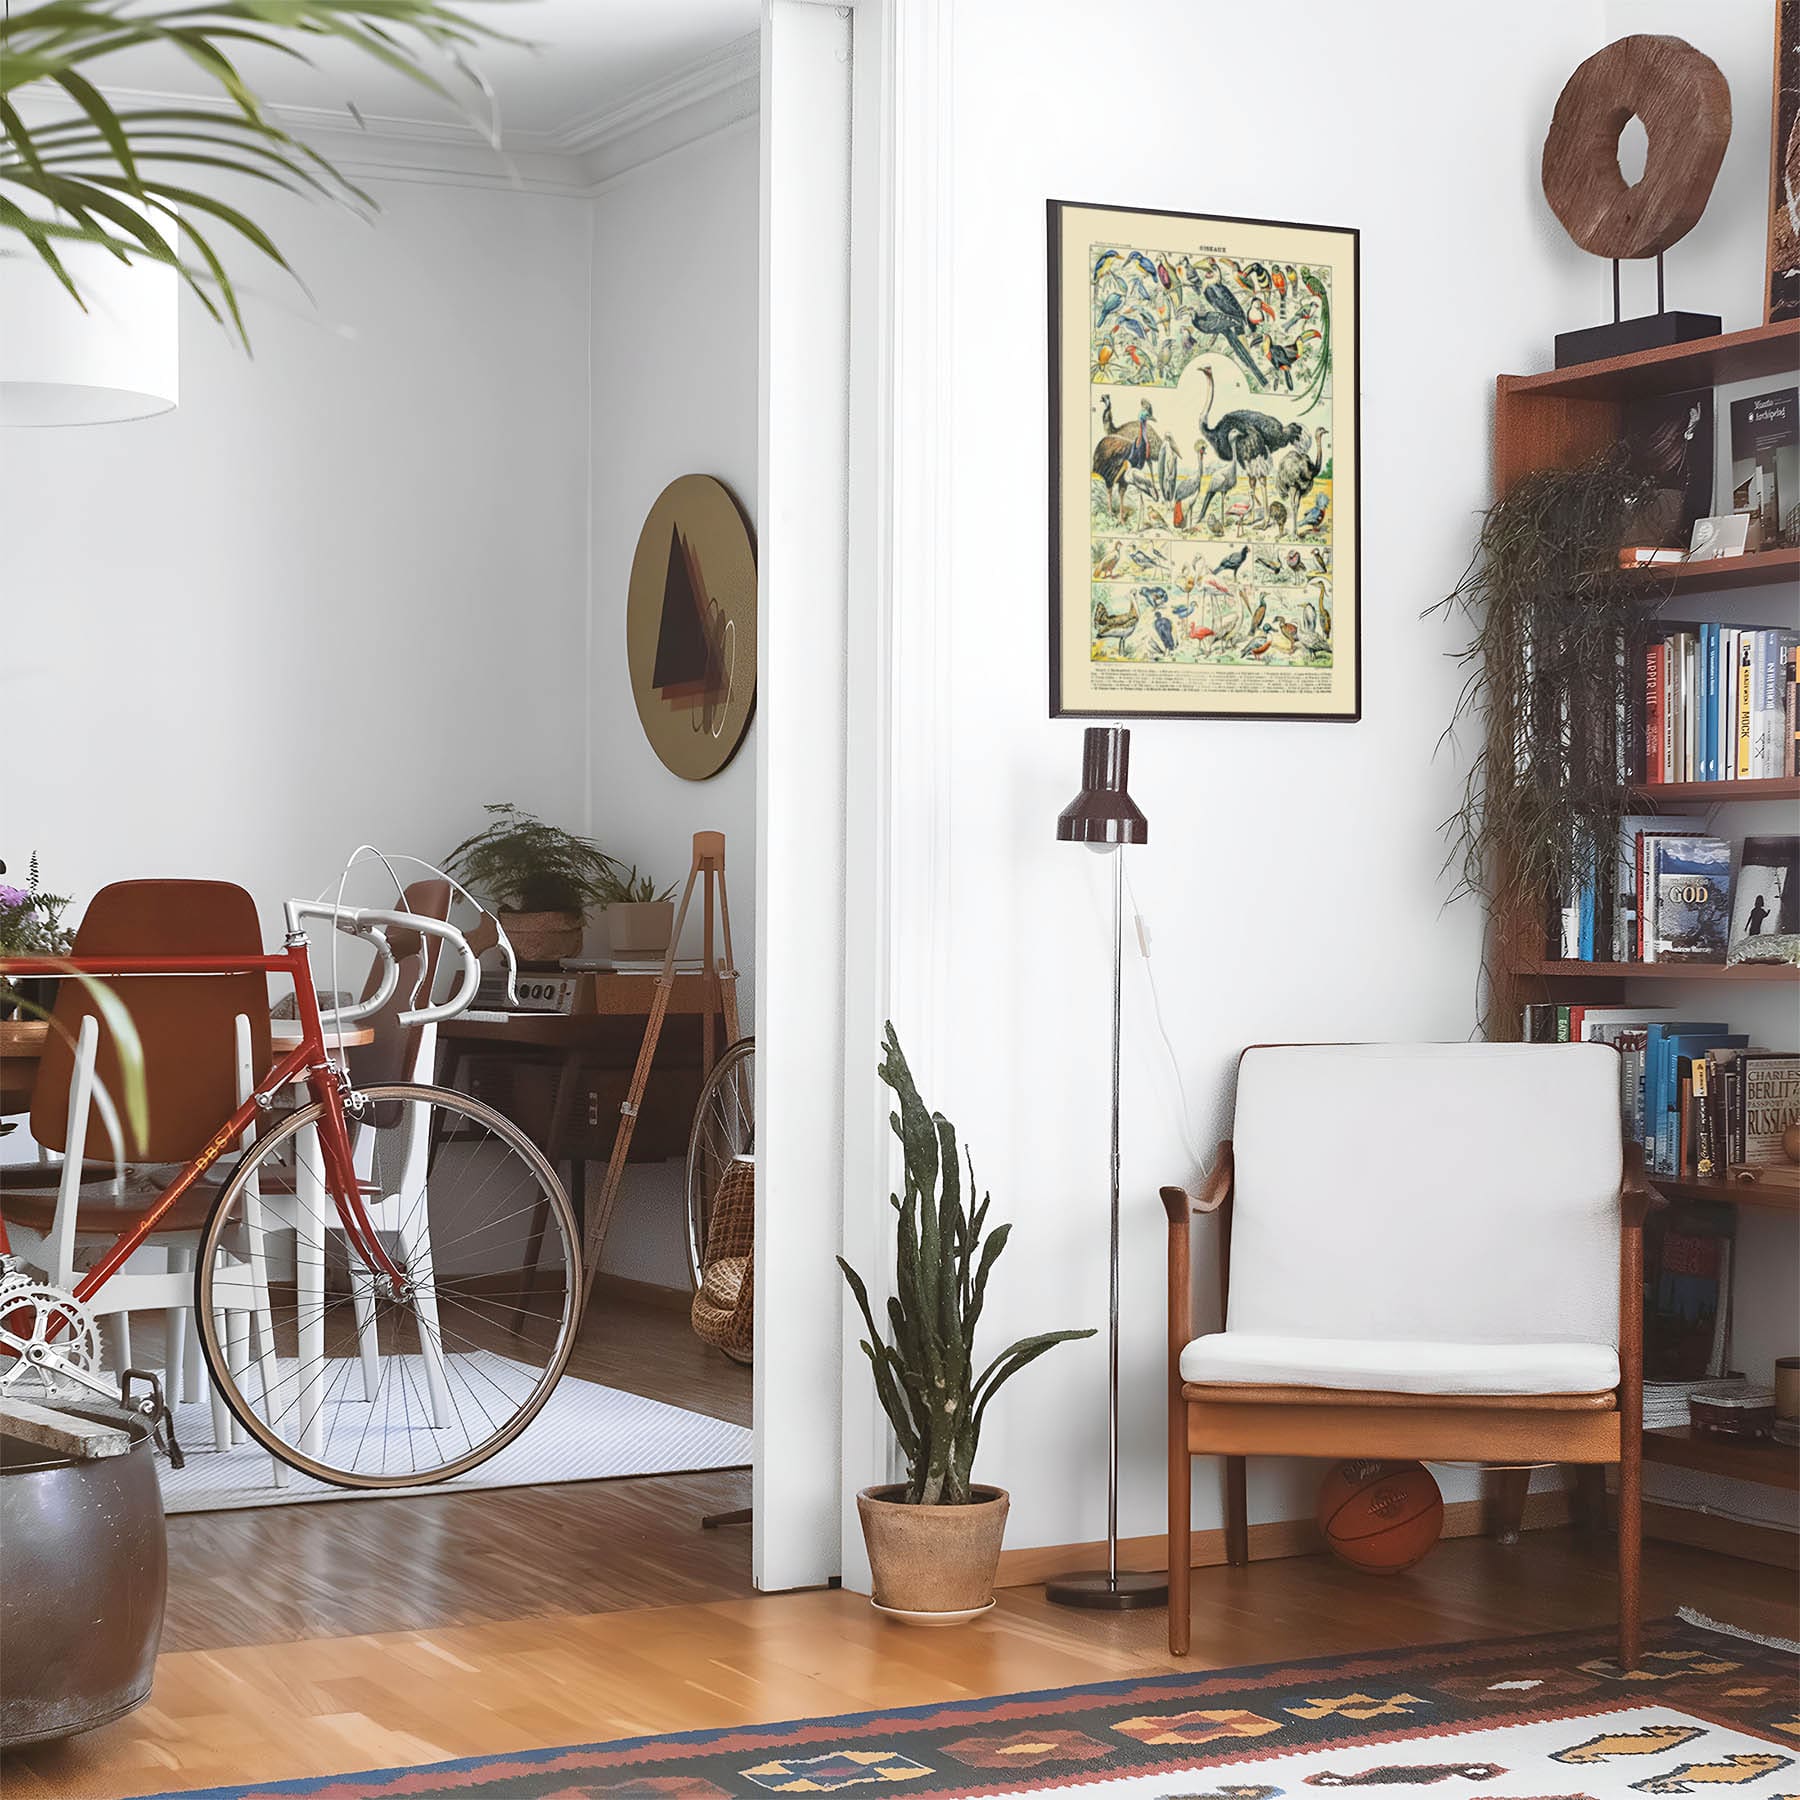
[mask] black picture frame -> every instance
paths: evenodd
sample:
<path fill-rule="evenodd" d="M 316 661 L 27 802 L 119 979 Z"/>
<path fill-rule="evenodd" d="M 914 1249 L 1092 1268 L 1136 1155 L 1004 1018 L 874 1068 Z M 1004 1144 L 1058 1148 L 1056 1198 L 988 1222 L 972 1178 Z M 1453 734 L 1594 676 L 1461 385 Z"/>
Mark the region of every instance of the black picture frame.
<path fill-rule="evenodd" d="M 1049 435 L 1048 488 L 1049 713 L 1052 718 L 1115 719 L 1234 719 L 1354 724 L 1362 718 L 1361 506 L 1360 491 L 1361 246 L 1360 228 L 1051 198 L 1046 201 L 1046 266 Z M 1104 221 L 1180 222 L 1191 240 L 1197 227 L 1224 227 L 1240 250 L 1199 251 L 1228 266 L 1242 263 L 1241 248 L 1266 232 L 1270 244 L 1329 240 L 1338 251 L 1331 269 L 1331 290 L 1350 294 L 1349 318 L 1330 321 L 1331 433 L 1331 594 L 1336 597 L 1343 565 L 1336 560 L 1342 537 L 1348 535 L 1351 599 L 1347 636 L 1351 665 L 1340 686 L 1335 677 L 1344 640 L 1332 635 L 1334 679 L 1324 705 L 1315 694 L 1308 705 L 1259 703 L 1254 690 L 1259 685 L 1247 662 L 1242 692 L 1211 698 L 1194 693 L 1193 704 L 1175 704 L 1167 694 L 1135 697 L 1123 688 L 1103 696 L 1071 695 L 1071 607 L 1079 600 L 1084 616 L 1093 608 L 1093 561 L 1071 570 L 1073 469 L 1070 458 L 1078 454 L 1084 510 L 1079 529 L 1088 537 L 1091 528 L 1094 440 L 1091 422 L 1078 444 L 1070 438 L 1069 227 L 1078 215 L 1104 215 Z M 1349 440 L 1349 505 L 1341 506 L 1337 469 L 1346 434 Z M 1080 295 L 1083 337 L 1091 341 L 1095 309 L 1090 285 Z M 1114 386 L 1090 372 L 1080 392 Z M 1204 351 L 1191 355 L 1170 386 L 1178 389 L 1187 366 L 1197 365 Z M 1125 385 L 1156 388 L 1156 382 L 1137 381 Z M 1348 534 L 1337 528 L 1348 515 Z M 1255 543 L 1247 534 L 1234 542 Z"/>

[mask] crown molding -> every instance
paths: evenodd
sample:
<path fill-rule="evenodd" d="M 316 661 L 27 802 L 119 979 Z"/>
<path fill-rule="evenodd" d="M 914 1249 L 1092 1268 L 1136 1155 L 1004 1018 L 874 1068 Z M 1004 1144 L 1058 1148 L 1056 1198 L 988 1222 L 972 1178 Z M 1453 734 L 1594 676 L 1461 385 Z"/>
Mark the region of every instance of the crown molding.
<path fill-rule="evenodd" d="M 760 36 L 752 33 L 696 60 L 613 107 L 594 110 L 546 131 L 501 128 L 496 143 L 473 116 L 461 121 L 359 113 L 343 108 L 267 104 L 267 115 L 352 179 L 383 179 L 584 197 L 606 182 L 756 115 L 760 98 Z M 186 108 L 223 114 L 237 110 L 222 97 L 149 89 L 108 87 L 107 96 L 120 106 Z M 60 96 L 21 94 L 16 97 L 29 117 L 63 117 L 77 110 Z"/>
<path fill-rule="evenodd" d="M 693 115 L 695 123 L 711 117 L 720 109 L 713 103 L 725 101 L 730 115 L 705 128 L 715 129 L 744 115 L 742 104 L 747 96 L 750 110 L 756 107 L 760 86 L 760 33 L 750 33 L 701 58 L 635 94 L 629 101 L 575 118 L 553 134 L 553 147 L 565 153 L 590 156 Z M 688 138 L 705 134 L 704 130 L 687 132 Z"/>

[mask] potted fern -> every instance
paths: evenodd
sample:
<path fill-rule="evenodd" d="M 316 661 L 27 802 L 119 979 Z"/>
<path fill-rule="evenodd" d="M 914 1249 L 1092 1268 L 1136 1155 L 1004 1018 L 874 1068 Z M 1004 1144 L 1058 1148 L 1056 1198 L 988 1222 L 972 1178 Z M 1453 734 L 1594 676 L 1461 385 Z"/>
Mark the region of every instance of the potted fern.
<path fill-rule="evenodd" d="M 992 1604 L 994 1579 L 1009 1502 L 1005 1490 L 973 1484 L 972 1467 L 987 1406 L 1004 1382 L 1056 1344 L 1093 1335 L 1092 1329 L 1054 1331 L 1018 1340 L 976 1373 L 974 1340 L 991 1272 L 1011 1232 L 1009 1222 L 984 1235 L 991 1195 L 973 1205 L 973 1163 L 960 1164 L 955 1127 L 923 1104 L 891 1023 L 886 1028 L 879 1074 L 899 1101 L 890 1121 L 903 1150 L 905 1194 L 889 1196 L 897 1216 L 896 1288 L 886 1307 L 892 1336 L 885 1340 L 876 1324 L 865 1283 L 841 1256 L 837 1259 L 869 1329 L 862 1343 L 881 1401 L 908 1467 L 905 1483 L 863 1489 L 857 1497 L 878 1608 L 909 1623 L 946 1625 L 972 1618 Z"/>
<path fill-rule="evenodd" d="M 549 824 L 510 803 L 487 804 L 488 825 L 456 846 L 446 859 L 446 869 L 476 893 L 495 903 L 519 961 L 526 966 L 556 966 L 560 959 L 580 954 L 586 909 L 607 899 L 617 873 L 613 861 L 592 841 Z"/>

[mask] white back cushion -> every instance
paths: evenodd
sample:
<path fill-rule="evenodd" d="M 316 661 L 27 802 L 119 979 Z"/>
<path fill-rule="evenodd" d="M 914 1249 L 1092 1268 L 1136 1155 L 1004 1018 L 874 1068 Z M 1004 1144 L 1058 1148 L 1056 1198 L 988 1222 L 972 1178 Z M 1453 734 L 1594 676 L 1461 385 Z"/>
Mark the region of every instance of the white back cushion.
<path fill-rule="evenodd" d="M 1306 1336 L 1484 1342 L 1617 1341 L 1621 1143 L 1617 1053 L 1603 1045 L 1424 1044 L 1258 1047 L 1241 1058 L 1234 1128 L 1235 1178 L 1227 1330 Z"/>

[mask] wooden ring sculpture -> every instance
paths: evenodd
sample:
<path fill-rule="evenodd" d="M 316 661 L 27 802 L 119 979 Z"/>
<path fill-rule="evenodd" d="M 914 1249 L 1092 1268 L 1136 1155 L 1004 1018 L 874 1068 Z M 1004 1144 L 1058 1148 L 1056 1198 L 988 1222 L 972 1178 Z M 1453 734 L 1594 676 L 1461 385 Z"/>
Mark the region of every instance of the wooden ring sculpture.
<path fill-rule="evenodd" d="M 1707 55 L 1675 36 L 1639 34 L 1615 41 L 1581 63 L 1559 95 L 1543 150 L 1542 187 L 1552 211 L 1578 246 L 1599 257 L 1625 259 L 1655 256 L 1681 239 L 1700 220 L 1720 167 L 1731 132 L 1730 90 L 1724 74 Z M 1618 160 L 1619 134 L 1634 115 L 1644 123 L 1648 143 L 1644 173 L 1637 184 L 1627 184 Z"/>

